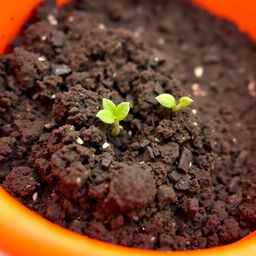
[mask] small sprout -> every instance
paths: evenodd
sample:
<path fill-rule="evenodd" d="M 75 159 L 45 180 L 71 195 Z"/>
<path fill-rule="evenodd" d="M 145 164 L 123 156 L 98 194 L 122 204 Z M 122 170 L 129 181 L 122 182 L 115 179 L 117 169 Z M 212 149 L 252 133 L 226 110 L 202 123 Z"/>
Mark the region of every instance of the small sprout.
<path fill-rule="evenodd" d="M 172 110 L 173 114 L 174 113 L 180 110 L 181 108 L 189 106 L 193 101 L 191 98 L 187 97 L 181 97 L 178 104 L 176 104 L 176 99 L 170 94 L 165 93 L 161 94 L 155 98 L 161 105 Z"/>
<path fill-rule="evenodd" d="M 109 124 L 114 124 L 114 129 L 113 127 L 112 134 L 113 136 L 117 136 L 119 134 L 120 130 L 120 128 L 119 121 L 124 120 L 127 116 L 129 112 L 130 108 L 130 103 L 128 102 L 123 102 L 116 106 L 115 103 L 108 99 L 104 98 L 103 99 L 103 109 L 98 112 L 96 116 L 103 122 Z"/>

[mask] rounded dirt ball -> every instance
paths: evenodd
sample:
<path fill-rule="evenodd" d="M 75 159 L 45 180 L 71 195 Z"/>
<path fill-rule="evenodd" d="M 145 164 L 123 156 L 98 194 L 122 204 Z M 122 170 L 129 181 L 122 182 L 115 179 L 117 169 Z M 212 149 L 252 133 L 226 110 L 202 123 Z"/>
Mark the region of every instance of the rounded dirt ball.
<path fill-rule="evenodd" d="M 156 192 L 156 187 L 152 175 L 150 171 L 146 169 L 142 169 L 139 165 L 130 166 L 123 164 L 118 164 L 111 168 L 114 173 L 114 176 L 110 184 L 108 199 L 114 203 L 122 211 L 126 211 L 134 209 L 139 208 L 148 204 L 154 200 Z"/>

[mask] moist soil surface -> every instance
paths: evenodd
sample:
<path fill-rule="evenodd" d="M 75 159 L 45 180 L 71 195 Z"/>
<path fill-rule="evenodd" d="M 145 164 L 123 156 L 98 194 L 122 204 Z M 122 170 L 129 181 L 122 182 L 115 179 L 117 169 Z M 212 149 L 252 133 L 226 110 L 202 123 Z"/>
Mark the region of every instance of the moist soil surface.
<path fill-rule="evenodd" d="M 75 1 L 58 10 L 52 1 L 45 2 L 35 10 L 32 19 L 25 24 L 22 33 L 11 43 L 9 53 L 0 57 L 0 184 L 26 206 L 52 222 L 89 237 L 116 244 L 132 247 L 162 250 L 182 250 L 204 248 L 225 244 L 238 240 L 256 229 L 256 46 L 249 37 L 240 33 L 233 24 L 215 17 L 185 1 L 110 1 Z M 117 137 L 110 136 L 112 127 L 101 122 L 95 115 L 101 108 L 103 96 L 117 103 L 128 100 L 131 104 L 131 110 L 127 118 L 121 122 L 121 134 Z M 195 100 L 193 104 L 174 115 L 157 103 L 155 97 L 163 92 L 170 93 L 176 97 L 189 96 Z"/>

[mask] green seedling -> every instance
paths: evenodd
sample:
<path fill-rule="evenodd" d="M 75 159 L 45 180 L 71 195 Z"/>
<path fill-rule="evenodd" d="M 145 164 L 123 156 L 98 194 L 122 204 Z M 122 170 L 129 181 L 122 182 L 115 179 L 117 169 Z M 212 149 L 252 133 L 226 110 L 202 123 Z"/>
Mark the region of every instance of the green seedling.
<path fill-rule="evenodd" d="M 167 108 L 172 110 L 173 114 L 174 113 L 180 110 L 181 108 L 189 106 L 193 101 L 191 98 L 187 97 L 181 97 L 178 104 L 176 104 L 176 100 L 172 95 L 167 93 L 162 93 L 164 94 L 161 94 L 155 98 L 161 105 Z"/>
<path fill-rule="evenodd" d="M 98 112 L 96 116 L 103 122 L 109 124 L 114 124 L 114 127 L 112 131 L 112 135 L 117 137 L 120 131 L 119 121 L 120 121 L 124 120 L 127 116 L 129 112 L 130 108 L 130 103 L 128 102 L 123 102 L 116 106 L 114 102 L 108 99 L 104 98 L 103 97 L 102 106 L 103 104 L 103 109 Z"/>

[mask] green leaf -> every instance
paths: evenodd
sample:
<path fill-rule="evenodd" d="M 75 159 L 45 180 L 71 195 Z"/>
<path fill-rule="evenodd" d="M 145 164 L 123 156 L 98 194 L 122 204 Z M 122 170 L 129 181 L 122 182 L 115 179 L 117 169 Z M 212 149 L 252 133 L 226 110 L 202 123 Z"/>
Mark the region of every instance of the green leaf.
<path fill-rule="evenodd" d="M 120 121 L 126 118 L 129 112 L 130 108 L 130 103 L 128 102 L 124 102 L 120 103 L 117 107 L 116 112 L 116 120 Z"/>
<path fill-rule="evenodd" d="M 170 109 L 176 106 L 176 102 L 175 98 L 170 94 L 164 93 L 162 94 L 161 94 L 155 98 L 161 105 L 167 108 L 171 108 Z"/>
<path fill-rule="evenodd" d="M 182 97 L 179 99 L 179 103 L 182 107 L 186 107 L 190 105 L 193 101 L 191 98 L 187 97 Z"/>
<path fill-rule="evenodd" d="M 103 109 L 106 110 L 110 111 L 114 116 L 116 113 L 116 106 L 114 102 L 108 99 L 104 98 L 103 99 Z"/>
<path fill-rule="evenodd" d="M 108 110 L 107 110 L 103 109 L 105 110 L 101 110 L 97 113 L 96 117 L 98 117 L 101 121 L 105 123 L 110 124 L 114 123 L 115 119 L 114 120 L 114 115 Z"/>

